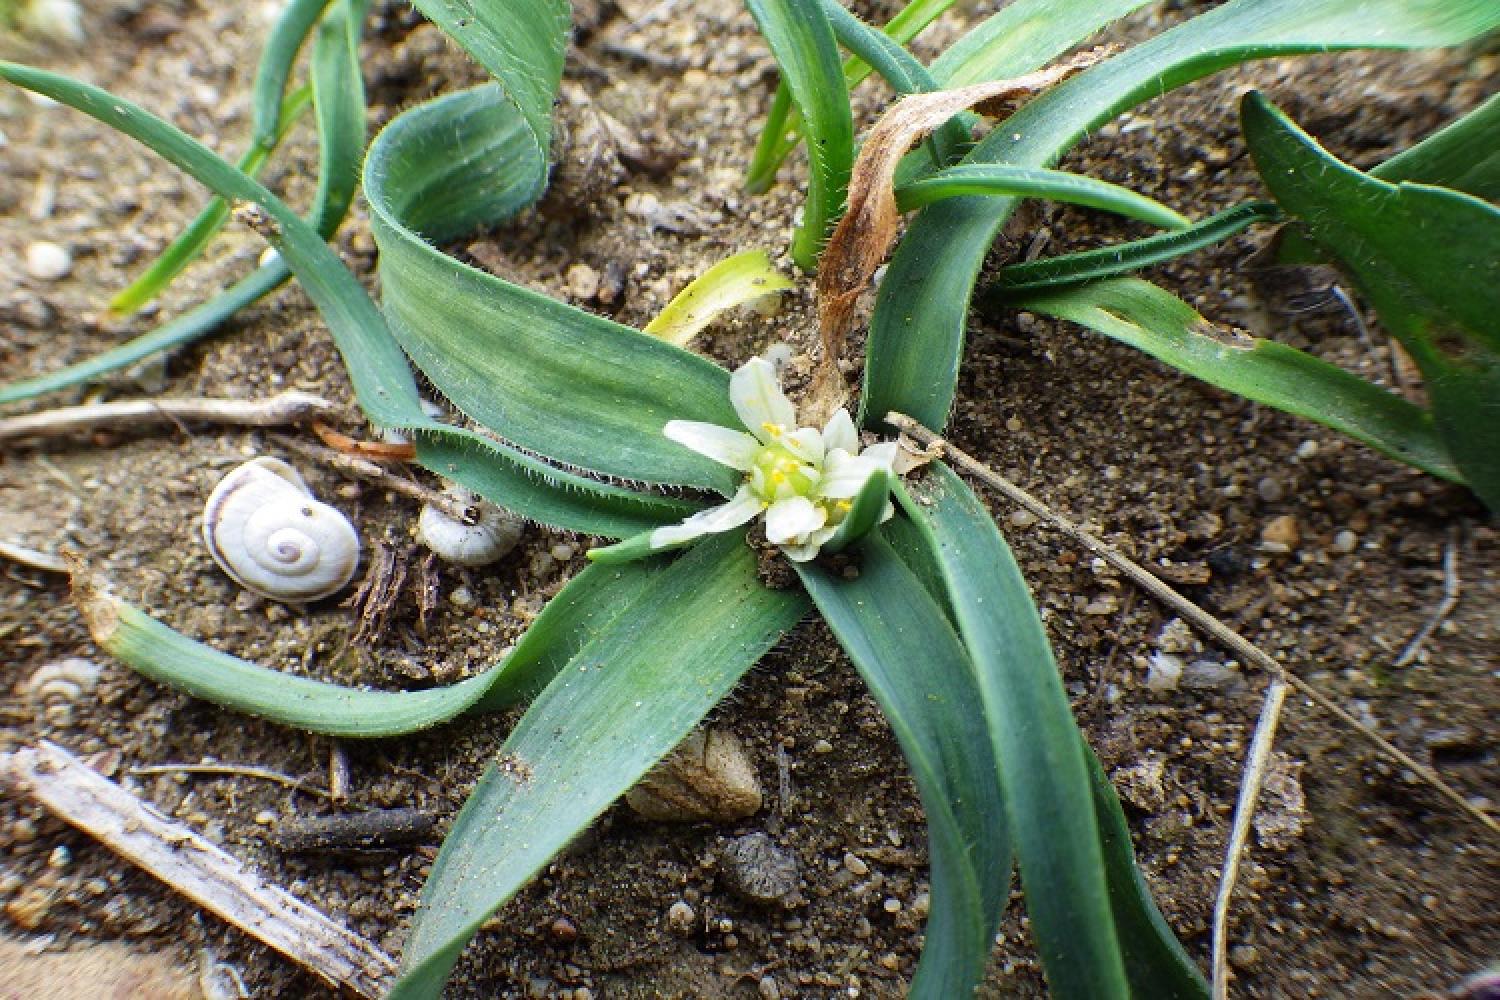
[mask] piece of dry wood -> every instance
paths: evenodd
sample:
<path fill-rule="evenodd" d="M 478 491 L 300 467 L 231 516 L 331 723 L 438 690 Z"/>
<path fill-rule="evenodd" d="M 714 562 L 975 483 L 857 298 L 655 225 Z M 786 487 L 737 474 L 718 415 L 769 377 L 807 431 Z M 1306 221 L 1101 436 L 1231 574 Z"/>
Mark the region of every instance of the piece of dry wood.
<path fill-rule="evenodd" d="M 168 398 L 122 401 L 66 407 L 0 419 L 0 441 L 42 437 L 54 437 L 82 431 L 137 427 L 163 423 L 202 422 L 249 426 L 275 426 L 296 423 L 333 412 L 334 404 L 314 394 L 291 390 L 264 399 L 246 400 L 211 398 Z"/>
<path fill-rule="evenodd" d="M 214 914 L 332 984 L 368 998 L 383 996 L 396 969 L 395 961 L 370 942 L 256 874 L 239 861 L 178 822 L 169 819 L 56 744 L 46 741 L 0 755 L 0 786 L 31 799 Z"/>
<path fill-rule="evenodd" d="M 14 543 L 0 540 L 0 559 L 5 559 L 36 570 L 55 573 L 65 573 L 69 572 L 67 563 L 61 556 L 33 549 Z"/>
<path fill-rule="evenodd" d="M 1336 702 L 1303 679 L 1283 668 L 1277 661 L 1208 612 L 1181 595 L 1149 571 L 1086 530 L 1056 512 L 1035 497 L 907 415 L 892 411 L 884 419 L 930 451 L 949 456 L 954 464 L 1088 548 L 1136 584 L 1246 662 L 1266 670 L 1370 741 L 1384 756 L 1408 770 L 1494 834 L 1500 835 L 1500 822 L 1458 792 L 1429 767 L 1418 762 Z"/>
<path fill-rule="evenodd" d="M 1458 605 L 1461 591 L 1461 581 L 1458 568 L 1458 554 L 1459 531 L 1456 525 L 1450 528 L 1449 535 L 1444 551 L 1443 566 L 1444 583 L 1442 596 L 1435 610 L 1392 664 L 1393 668 L 1403 668 L 1415 661 L 1427 641 Z"/>
<path fill-rule="evenodd" d="M 1246 758 L 1213 914 L 1211 959 L 1213 1000 L 1228 1000 L 1228 965 L 1227 960 L 1228 912 L 1256 806 L 1260 796 L 1277 728 L 1289 686 L 1278 678 L 1273 678 L 1268 688 L 1263 706 Z"/>
<path fill-rule="evenodd" d="M 360 453 L 318 445 L 286 435 L 272 434 L 271 441 L 303 456 L 326 463 L 340 471 L 376 482 L 390 490 L 434 507 L 453 520 L 466 525 L 476 524 L 480 516 L 480 509 L 453 496 L 397 474 L 383 467 Z"/>

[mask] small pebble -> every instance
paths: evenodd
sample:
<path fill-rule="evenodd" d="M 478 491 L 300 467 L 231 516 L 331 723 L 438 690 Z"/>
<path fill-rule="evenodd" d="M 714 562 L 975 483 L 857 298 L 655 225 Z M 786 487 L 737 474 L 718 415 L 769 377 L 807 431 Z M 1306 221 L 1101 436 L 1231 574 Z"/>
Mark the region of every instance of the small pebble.
<path fill-rule="evenodd" d="M 1231 964 L 1237 968 L 1247 970 L 1259 965 L 1261 955 L 1255 946 L 1247 944 L 1241 944 L 1234 947 L 1230 950 L 1229 959 Z"/>
<path fill-rule="evenodd" d="M 1266 477 L 1259 480 L 1256 486 L 1256 492 L 1261 499 L 1268 503 L 1277 503 L 1285 497 L 1285 489 L 1280 481 L 1272 477 Z"/>
<path fill-rule="evenodd" d="M 1296 518 L 1291 515 L 1281 515 L 1267 522 L 1261 532 L 1261 540 L 1264 547 L 1269 551 L 1284 553 L 1294 550 L 1300 541 L 1300 533 Z"/>
<path fill-rule="evenodd" d="M 760 978 L 757 984 L 757 992 L 761 1000 L 780 1000 L 782 995 L 779 986 L 774 978 L 768 975 Z"/>
<path fill-rule="evenodd" d="M 843 865 L 850 873 L 856 876 L 863 877 L 869 873 L 869 868 L 866 862 L 851 852 L 846 852 L 843 858 Z"/>
<path fill-rule="evenodd" d="M 475 607 L 477 603 L 475 596 L 469 588 L 462 586 L 458 586 L 450 593 L 448 599 L 455 607 L 466 610 Z"/>
<path fill-rule="evenodd" d="M 550 553 L 553 558 L 560 563 L 565 563 L 570 561 L 576 553 L 576 548 L 572 545 L 563 543 L 555 545 L 550 548 Z"/>
<path fill-rule="evenodd" d="M 684 936 L 691 934 L 695 928 L 697 920 L 697 916 L 693 907 L 685 901 L 677 900 L 667 910 L 666 919 L 668 926 L 673 933 Z"/>
<path fill-rule="evenodd" d="M 1184 668 L 1181 678 L 1181 687 L 1197 690 L 1214 690 L 1227 688 L 1235 685 L 1241 681 L 1239 672 L 1230 666 L 1210 660 L 1199 660 L 1191 662 Z"/>
<path fill-rule="evenodd" d="M 1012 512 L 1009 516 L 1009 522 L 1013 527 L 1023 529 L 1034 525 L 1038 520 L 1036 516 L 1028 510 L 1024 509 L 1019 509 Z"/>
<path fill-rule="evenodd" d="M 571 297 L 581 300 L 591 300 L 598 294 L 600 287 L 600 275 L 596 270 L 584 263 L 579 263 L 571 266 L 566 272 L 565 279 L 568 293 Z"/>
<path fill-rule="evenodd" d="M 883 901 L 882 906 L 883 910 L 889 914 L 894 914 L 900 912 L 902 908 L 902 904 L 900 900 L 893 897 L 888 897 Z"/>
<path fill-rule="evenodd" d="M 1359 540 L 1358 536 L 1355 532 L 1346 529 L 1338 532 L 1334 537 L 1332 545 L 1333 550 L 1339 553 L 1346 554 L 1354 552 L 1358 546 Z"/>
<path fill-rule="evenodd" d="M 1173 691 L 1179 686 L 1185 666 L 1184 661 L 1175 654 L 1157 651 L 1151 654 L 1148 660 L 1148 672 L 1145 684 L 1148 690 L 1160 693 Z"/>
<path fill-rule="evenodd" d="M 1317 441 L 1311 440 L 1305 440 L 1299 444 L 1295 454 L 1300 459 L 1309 459 L 1317 455 L 1319 450 L 1319 445 Z"/>
<path fill-rule="evenodd" d="M 55 243 L 44 241 L 37 241 L 28 245 L 25 252 L 25 269 L 30 276 L 39 280 L 54 281 L 64 278 L 71 272 L 73 261 L 71 253 L 64 247 Z"/>
<path fill-rule="evenodd" d="M 750 902 L 765 905 L 786 902 L 797 893 L 800 881 L 796 859 L 792 854 L 780 848 L 765 833 L 753 833 L 731 840 L 718 858 L 720 871 L 728 888 Z"/>
<path fill-rule="evenodd" d="M 812 752 L 816 754 L 827 754 L 832 752 L 834 748 L 831 742 L 825 739 L 820 739 L 812 746 Z"/>

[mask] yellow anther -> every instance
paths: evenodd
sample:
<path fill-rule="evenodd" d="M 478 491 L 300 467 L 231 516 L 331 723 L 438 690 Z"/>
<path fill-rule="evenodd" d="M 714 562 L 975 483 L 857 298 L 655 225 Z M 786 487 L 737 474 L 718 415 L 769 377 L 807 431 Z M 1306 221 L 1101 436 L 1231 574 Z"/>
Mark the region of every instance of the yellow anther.
<path fill-rule="evenodd" d="M 842 512 L 847 513 L 851 510 L 853 505 L 850 500 L 838 500 L 835 506 Z"/>
<path fill-rule="evenodd" d="M 784 429 L 781 425 L 769 422 L 763 422 L 762 429 L 770 436 L 774 438 L 778 438 L 784 433 Z"/>

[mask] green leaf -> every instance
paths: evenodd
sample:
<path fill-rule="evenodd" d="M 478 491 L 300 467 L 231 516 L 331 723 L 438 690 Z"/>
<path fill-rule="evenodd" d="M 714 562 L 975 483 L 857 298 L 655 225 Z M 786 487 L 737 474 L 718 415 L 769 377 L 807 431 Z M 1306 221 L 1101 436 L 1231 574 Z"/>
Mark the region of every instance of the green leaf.
<path fill-rule="evenodd" d="M 577 531 L 627 535 L 652 524 L 679 519 L 682 502 L 619 490 L 549 466 L 505 444 L 434 421 L 423 412 L 409 368 L 382 315 L 360 285 L 312 228 L 265 188 L 168 123 L 123 98 L 46 71 L 0 61 L 0 78 L 39 92 L 86 113 L 146 145 L 223 197 L 257 206 L 270 220 L 265 232 L 322 313 L 347 368 L 362 409 L 377 424 L 416 430 L 446 442 L 418 452 L 439 475 L 484 484 L 476 490 L 524 515 Z M 727 373 L 699 358 L 700 363 L 727 380 Z M 627 331 L 636 341 L 655 344 L 635 331 Z M 463 455 L 471 456 L 476 466 L 462 465 Z"/>
<path fill-rule="evenodd" d="M 850 508 L 835 532 L 822 547 L 822 551 L 835 554 L 866 537 L 885 519 L 886 513 L 891 507 L 891 491 L 895 482 L 894 477 L 883 468 L 871 475 L 854 498 Z"/>
<path fill-rule="evenodd" d="M 1117 19 L 1145 5 L 1146 0 L 1014 0 L 959 39 L 931 64 L 930 71 L 945 89 L 1019 76 L 1043 66 Z"/>
<path fill-rule="evenodd" d="M 1500 25 L 1500 8 L 1490 0 L 1370 0 L 1354 5 L 1345 0 L 1232 0 L 1096 66 L 1034 100 L 994 130 L 966 157 L 966 162 L 1032 167 L 1051 166 L 1089 130 L 1134 106 L 1215 71 L 1251 59 L 1355 47 L 1411 47 L 1458 44 Z M 945 424 L 953 401 L 970 296 L 986 252 L 1015 205 L 1012 198 L 954 199 L 925 208 L 912 222 L 881 283 L 869 337 L 861 422 L 873 425 L 889 410 L 898 410 L 935 429 Z M 1082 31 L 1095 23 L 1070 4 L 1063 20 Z M 1052 54 L 1038 49 L 1041 60 Z"/>
<path fill-rule="evenodd" d="M 1083 743 L 1110 891 L 1110 902 L 1133 996 L 1146 1000 L 1206 1000 L 1210 993 L 1202 974 L 1165 921 L 1155 903 L 1136 861 L 1127 822 L 1115 791 L 1093 751 Z"/>
<path fill-rule="evenodd" d="M 811 563 L 794 564 L 804 584 L 880 705 L 902 749 L 919 792 L 928 823 L 931 876 L 931 912 L 925 934 L 926 944 L 909 996 L 937 1000 L 969 996 L 981 980 L 1007 893 L 1012 852 L 996 769 L 979 706 L 972 665 L 942 611 L 890 546 L 876 533 L 862 546 L 858 574 L 850 580 Z"/>
<path fill-rule="evenodd" d="M 1052 997 L 1097 998 L 1129 996 L 1081 739 L 1038 613 L 1011 554 L 979 499 L 941 463 L 933 463 L 929 480 L 918 489 L 921 502 L 901 493 L 906 512 L 928 532 L 975 674 L 1012 830 L 1032 931 L 1045 968 Z"/>
<path fill-rule="evenodd" d="M 1411 183 L 1391 184 L 1369 177 L 1329 155 L 1261 95 L 1247 94 L 1241 108 L 1245 137 L 1262 176 L 1283 210 L 1298 218 L 1325 253 L 1342 265 L 1422 371 L 1440 437 L 1469 485 L 1492 510 L 1500 510 L 1500 352 L 1500 209 L 1478 198 L 1450 190 Z"/>
<path fill-rule="evenodd" d="M 218 705 L 308 731 L 353 738 L 375 738 L 405 734 L 440 724 L 466 711 L 490 711 L 503 708 L 541 688 L 583 646 L 650 591 L 657 570 L 649 566 L 620 568 L 590 567 L 578 575 L 551 600 L 507 657 L 481 674 L 448 687 L 406 692 L 369 691 L 300 677 L 246 661 L 194 641 L 112 595 L 85 575 L 76 576 L 74 595 L 98 645 L 142 675 Z"/>
<path fill-rule="evenodd" d="M 809 136 L 809 180 L 802 221 L 793 239 L 791 254 L 803 270 L 814 271 L 820 250 L 832 225 L 842 211 L 853 160 L 853 127 L 849 96 L 834 34 L 819 0 L 745 0 L 773 54 Z"/>
<path fill-rule="evenodd" d="M 732 492 L 736 473 L 670 441 L 661 433 L 666 421 L 680 418 L 734 426 L 738 424 L 728 400 L 728 373 L 704 358 L 472 268 L 440 252 L 430 243 L 511 217 L 533 201 L 546 175 L 545 154 L 528 136 L 525 118 L 500 86 L 490 85 L 429 101 L 399 116 L 373 141 L 365 170 L 365 190 L 378 247 L 383 304 L 392 331 L 417 366 L 458 409 L 513 443 L 577 467 L 631 480 L 679 484 Z"/>
<path fill-rule="evenodd" d="M 643 332 L 680 347 L 685 347 L 693 337 L 723 312 L 772 294 L 795 287 L 793 283 L 777 271 L 764 250 L 747 250 L 724 259 L 711 267 L 688 284 L 643 328 Z"/>
<path fill-rule="evenodd" d="M 1475 109 L 1401 153 L 1380 164 L 1369 172 L 1371 176 L 1390 183 L 1409 181 L 1446 187 L 1490 201 L 1500 200 L 1500 144 L 1495 141 L 1500 132 L 1500 94 L 1495 94 Z"/>
<path fill-rule="evenodd" d="M 753 193 L 762 193 L 769 189 L 782 162 L 800 143 L 801 119 L 793 105 L 790 92 L 784 81 L 779 84 L 746 175 L 746 188 Z M 841 44 L 855 54 L 843 64 L 846 86 L 851 90 L 869 76 L 872 69 L 870 55 L 875 43 L 867 41 L 862 47 L 856 35 L 849 34 L 851 21 L 863 28 L 863 24 L 844 11 L 845 18 L 836 17 L 834 8 L 843 11 L 834 0 L 824 0 L 823 4 Z M 911 0 L 879 32 L 898 47 L 910 41 L 952 5 L 953 0 Z M 888 47 L 882 46 L 885 57 L 876 56 L 874 69 L 902 93 L 896 82 L 901 76 L 886 76 L 891 69 L 891 60 L 901 58 Z M 911 74 L 910 64 L 906 63 L 901 77 Z M 917 61 L 908 55 L 913 64 Z"/>
<path fill-rule="evenodd" d="M 904 212 L 951 198 L 975 195 L 1043 198 L 1105 210 L 1167 229 L 1184 229 L 1192 224 L 1188 219 L 1157 201 L 1119 185 L 1059 170 L 1017 167 L 989 164 L 958 164 L 896 189 L 898 208 Z"/>
<path fill-rule="evenodd" d="M 1338 367 L 1280 343 L 1219 329 L 1167 290 L 1138 279 L 1120 278 L 1009 300 L 1011 306 L 1074 322 L 1138 349 L 1178 369 L 1228 391 L 1320 423 L 1360 440 L 1395 458 L 1448 480 L 1463 480 L 1434 429 L 1431 415 L 1413 404 Z"/>
<path fill-rule="evenodd" d="M 1001 269 L 996 280 L 986 288 L 995 302 L 1009 305 L 1014 298 L 1064 286 L 1127 274 L 1177 257 L 1228 238 L 1257 222 L 1279 221 L 1282 217 L 1281 211 L 1269 202 L 1250 202 L 1231 208 L 1178 231 L 1159 234 L 1126 243 L 1008 266 Z"/>
<path fill-rule="evenodd" d="M 288 0 L 272 29 L 258 64 L 252 92 L 253 143 L 267 150 L 274 149 L 283 130 L 283 98 L 292 67 L 303 44 L 321 17 L 330 0 Z"/>
<path fill-rule="evenodd" d="M 223 199 L 214 197 L 145 270 L 110 300 L 109 307 L 112 312 L 123 314 L 134 313 L 157 296 L 203 252 L 228 221 L 231 209 Z M 285 101 L 281 118 L 282 128 L 271 146 L 251 145 L 235 166 L 249 177 L 258 177 L 274 151 L 294 126 L 301 114 L 312 102 L 311 86 L 294 91 Z"/>
<path fill-rule="evenodd" d="M 689 732 L 772 644 L 804 615 L 808 604 L 798 592 L 768 590 L 757 581 L 754 556 L 737 533 L 706 539 L 660 573 L 629 609 L 578 651 L 530 707 L 499 752 L 500 765 L 488 768 L 452 827 L 428 879 L 403 959 L 403 974 L 388 1000 L 435 999 L 464 945 L 484 921 Z"/>

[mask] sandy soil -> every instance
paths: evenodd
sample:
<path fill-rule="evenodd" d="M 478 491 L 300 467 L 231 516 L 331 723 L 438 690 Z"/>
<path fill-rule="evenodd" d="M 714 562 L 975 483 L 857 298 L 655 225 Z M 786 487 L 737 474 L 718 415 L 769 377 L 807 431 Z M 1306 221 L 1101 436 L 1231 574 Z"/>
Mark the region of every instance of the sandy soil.
<path fill-rule="evenodd" d="M 1475 499 L 1319 428 L 1210 389 L 1098 337 L 1027 315 L 974 315 L 953 438 L 1148 564 L 1175 563 L 1191 595 L 1474 797 L 1496 799 L 1498 534 Z M 824 626 L 806 623 L 775 650 L 714 716 L 746 743 L 768 792 L 766 808 L 741 823 L 675 826 L 645 821 L 619 805 L 479 934 L 449 988 L 453 997 L 898 997 L 920 951 L 926 884 L 923 818 L 888 728 Z M 135 766 L 211 761 L 256 765 L 323 782 L 331 742 L 223 712 L 141 679 L 94 650 L 59 578 L 7 565 L 0 583 L 0 751 L 45 737 L 102 760 L 137 792 L 395 953 L 444 826 L 515 717 L 461 722 L 409 740 L 344 745 L 354 781 L 347 809 L 408 805 L 436 814 L 440 831 L 416 849 L 358 855 L 282 854 L 267 836 L 285 817 L 328 811 L 326 802 L 243 776 L 130 775 Z M 195 536 L 201 502 L 228 466 L 275 447 L 263 433 L 184 428 L 153 434 L 97 434 L 0 455 L 0 522 L 5 536 L 45 549 L 66 541 L 89 555 L 125 595 L 183 632 L 252 660 L 310 676 L 395 688 L 454 681 L 489 664 L 581 562 L 577 540 L 540 530 L 495 568 L 434 570 L 441 598 L 423 641 L 408 600 L 377 644 L 352 644 L 355 615 L 335 599 L 301 610 L 250 599 L 218 571 Z M 1500 873 L 1493 839 L 1350 732 L 1294 699 L 1278 743 L 1277 778 L 1242 880 L 1232 925 L 1237 996 L 1404 996 L 1447 988 L 1500 955 Z M 507 277 L 638 325 L 707 264 L 752 245 L 783 253 L 802 168 L 763 198 L 746 195 L 738 182 L 775 79 L 748 16 L 729 0 L 710 0 L 676 23 L 632 27 L 645 2 L 606 7 L 569 61 L 570 81 L 650 145 L 682 157 L 665 176 L 623 170 L 584 204 L 464 241 L 450 250 Z M 1126 799 L 1143 864 L 1167 916 L 1196 956 L 1206 957 L 1210 909 L 1243 754 L 1266 681 L 1194 639 L 1108 569 L 998 503 L 995 507 L 1042 606 L 1076 710 Z M 6 380 L 85 356 L 209 296 L 261 252 L 254 234 L 233 227 L 152 316 L 114 320 L 102 308 L 201 204 L 195 185 L 88 119 L 0 89 L 0 259 L 12 263 L 37 238 L 69 247 L 72 275 L 49 284 L 0 267 L 0 370 Z M 1230 72 L 1150 104 L 1093 137 L 1065 165 L 1143 189 L 1196 218 L 1257 193 L 1234 119 L 1236 95 L 1260 86 L 1342 157 L 1369 166 L 1478 102 L 1496 71 L 1494 55 L 1446 53 L 1281 60 Z M 325 996 L 318 985 L 30 805 L 0 801 L 0 928 L 41 948 L 120 939 L 139 951 L 233 965 L 253 996 Z M 125 3 L 87 11 L 96 51 L 0 48 L 139 100 L 229 154 L 245 140 L 253 58 L 273 8 Z M 1331 274 L 1269 272 L 1251 261 L 1266 234 L 1253 232 L 1153 275 L 1209 316 L 1294 344 L 1389 384 L 1392 352 L 1329 293 Z M 306 299 L 293 287 L 249 310 L 216 337 L 103 387 L 106 397 L 162 392 L 254 397 L 292 386 L 351 402 L 336 353 Z M 373 129 L 412 102 L 480 79 L 476 70 L 401 4 L 380 4 L 364 50 Z M 728 892 L 718 857 L 727 840 L 759 830 L 797 858 L 803 885 L 795 906 L 758 908 Z M 412 502 L 298 460 L 318 491 L 411 561 Z M 778 340 L 811 345 L 810 298 L 803 287 L 774 318 L 741 316 L 710 329 L 700 349 L 732 365 Z M 993 256 L 1004 263 L 1045 233 L 1051 253 L 1136 231 L 1082 211 L 1033 205 L 1015 218 Z M 1042 995 L 1017 896 L 997 945 L 986 996 Z M 47 710 L 24 693 L 35 670 L 68 655 L 103 662 L 99 683 L 67 711 Z M 1442 597 L 1444 550 L 1456 556 L 1461 600 L 1409 667 L 1391 665 Z M 267 175 L 295 200 L 310 193 L 314 146 L 305 133 Z M 1165 650 L 1196 664 L 1176 691 L 1148 689 L 1148 657 Z M 349 265 L 368 275 L 374 249 L 358 211 L 337 240 Z M 1280 517 L 1294 518 L 1298 537 L 1284 554 L 1264 551 L 1261 532 Z M 613 303 L 580 298 L 579 263 L 621 289 Z M 1161 4 L 1134 22 L 1136 35 L 1197 5 Z M 868 86 L 858 100 L 867 122 L 888 97 Z M 680 900 L 696 917 L 682 934 L 665 917 Z M 955 33 L 946 27 L 918 47 L 927 55 Z"/>

